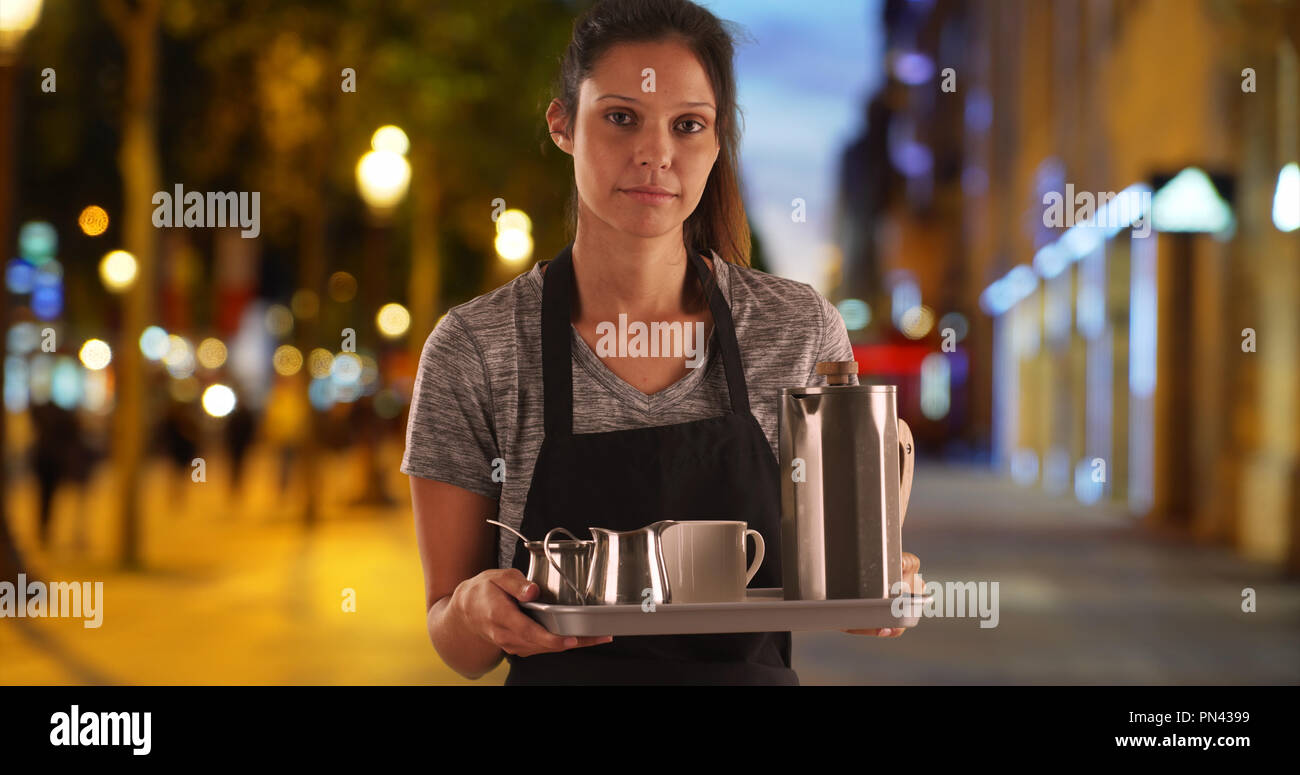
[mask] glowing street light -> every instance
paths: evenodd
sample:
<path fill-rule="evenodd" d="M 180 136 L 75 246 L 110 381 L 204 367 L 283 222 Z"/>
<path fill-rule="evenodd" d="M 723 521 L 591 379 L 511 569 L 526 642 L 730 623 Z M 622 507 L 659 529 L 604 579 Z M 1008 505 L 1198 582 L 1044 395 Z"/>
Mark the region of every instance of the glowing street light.
<path fill-rule="evenodd" d="M 397 206 L 406 195 L 411 177 L 411 167 L 404 154 L 409 147 L 409 139 L 399 127 L 389 125 L 379 128 L 372 137 L 372 150 L 361 157 L 356 167 L 356 175 L 359 192 L 369 207 L 378 214 L 384 214 Z"/>
<path fill-rule="evenodd" d="M 381 335 L 392 340 L 400 337 L 406 333 L 410 326 L 411 318 L 409 311 L 402 305 L 398 303 L 389 303 L 381 307 L 376 317 L 376 323 Z"/>
<path fill-rule="evenodd" d="M 226 416 L 236 407 L 236 397 L 232 389 L 225 385 L 219 384 L 213 384 L 203 392 L 201 402 L 203 409 L 210 415 L 218 418 Z"/>
<path fill-rule="evenodd" d="M 1290 233 L 1300 228 L 1300 166 L 1294 161 L 1283 167 L 1279 174 L 1274 198 L 1272 216 L 1275 226 L 1281 231 Z"/>
<path fill-rule="evenodd" d="M 24 36 L 36 23 L 39 18 L 42 7 L 42 0 L 4 0 L 0 5 L 0 53 L 9 53 L 15 51 Z"/>
<path fill-rule="evenodd" d="M 90 339 L 85 342 L 79 352 L 79 357 L 83 365 L 90 370 L 100 370 L 106 367 L 111 361 L 111 347 L 101 339 Z"/>
<path fill-rule="evenodd" d="M 136 278 L 138 271 L 138 263 L 132 254 L 124 250 L 114 250 L 104 256 L 100 263 L 99 270 L 102 281 L 109 290 L 115 292 L 121 292 L 130 288 Z"/>

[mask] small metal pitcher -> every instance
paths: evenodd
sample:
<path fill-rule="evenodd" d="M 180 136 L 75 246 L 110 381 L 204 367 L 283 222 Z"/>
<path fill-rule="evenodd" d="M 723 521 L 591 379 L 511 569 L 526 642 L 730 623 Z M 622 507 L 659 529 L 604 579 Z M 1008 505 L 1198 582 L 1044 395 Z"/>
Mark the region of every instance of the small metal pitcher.
<path fill-rule="evenodd" d="M 593 540 L 581 540 L 560 526 L 548 532 L 542 541 L 530 541 L 525 544 L 529 552 L 529 568 L 527 579 L 539 585 L 540 592 L 538 602 L 565 605 L 585 604 L 582 595 L 568 578 L 587 579 L 594 545 Z M 551 540 L 551 535 L 557 532 L 564 532 L 573 540 Z"/>
<path fill-rule="evenodd" d="M 584 585 L 574 584 L 569 573 L 563 575 L 575 592 L 581 586 L 583 603 L 600 605 L 627 604 L 640 604 L 649 599 L 657 604 L 671 602 L 671 593 L 662 550 L 662 532 L 676 521 L 663 520 L 642 528 L 629 531 L 614 531 L 597 527 L 589 528 L 594 540 L 590 564 Z"/>

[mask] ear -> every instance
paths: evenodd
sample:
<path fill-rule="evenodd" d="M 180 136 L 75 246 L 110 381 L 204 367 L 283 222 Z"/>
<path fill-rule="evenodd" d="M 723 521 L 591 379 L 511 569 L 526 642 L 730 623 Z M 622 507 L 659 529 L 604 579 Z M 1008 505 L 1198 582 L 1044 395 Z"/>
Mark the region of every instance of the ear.
<path fill-rule="evenodd" d="M 567 115 L 561 102 L 557 99 L 553 99 L 546 112 L 546 118 L 550 131 L 551 138 L 559 148 L 569 155 L 573 155 L 573 146 L 572 139 L 567 133 Z"/>

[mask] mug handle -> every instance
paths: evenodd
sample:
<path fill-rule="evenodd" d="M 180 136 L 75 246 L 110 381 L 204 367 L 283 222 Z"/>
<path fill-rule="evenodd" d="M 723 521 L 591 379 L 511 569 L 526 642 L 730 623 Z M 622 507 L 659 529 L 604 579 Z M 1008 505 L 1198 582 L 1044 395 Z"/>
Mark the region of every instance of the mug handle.
<path fill-rule="evenodd" d="M 548 560 L 559 577 L 575 592 L 580 603 L 586 605 L 585 596 L 571 580 L 565 575 L 560 566 L 553 558 L 549 542 L 553 533 L 562 532 L 574 540 L 580 540 L 576 536 L 566 529 L 562 527 L 556 527 L 547 532 L 543 540 L 544 551 Z"/>
<path fill-rule="evenodd" d="M 745 536 L 753 536 L 755 543 L 755 558 L 748 570 L 746 576 L 746 587 L 750 583 L 760 566 L 765 556 L 765 546 L 763 537 L 757 530 L 751 529 L 745 529 Z"/>
<path fill-rule="evenodd" d="M 901 475 L 900 490 L 900 528 L 905 518 L 912 488 L 914 469 L 915 447 L 912 433 L 907 423 L 903 419 L 898 419 L 898 436 L 900 448 Z"/>

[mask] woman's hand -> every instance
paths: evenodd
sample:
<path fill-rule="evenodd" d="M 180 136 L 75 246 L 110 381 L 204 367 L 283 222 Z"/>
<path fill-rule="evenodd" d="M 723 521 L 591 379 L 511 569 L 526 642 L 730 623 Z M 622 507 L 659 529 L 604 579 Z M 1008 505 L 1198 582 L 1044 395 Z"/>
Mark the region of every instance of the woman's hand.
<path fill-rule="evenodd" d="M 488 569 L 460 583 L 452 594 L 450 606 L 465 628 L 498 647 L 507 654 L 526 656 L 612 642 L 612 636 L 566 637 L 551 633 L 523 612 L 516 602 L 528 602 L 536 599 L 540 593 L 538 585 L 528 581 L 518 569 Z"/>
<path fill-rule="evenodd" d="M 917 579 L 919 571 L 919 557 L 914 554 L 902 552 L 902 570 L 903 580 L 911 590 L 913 594 L 922 594 L 923 589 L 918 589 Z M 880 628 L 878 629 L 849 629 L 841 631 L 851 634 L 862 635 L 871 635 L 895 638 L 901 636 L 908 628 Z"/>

